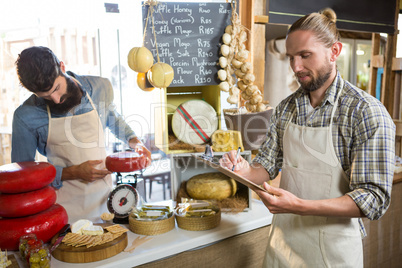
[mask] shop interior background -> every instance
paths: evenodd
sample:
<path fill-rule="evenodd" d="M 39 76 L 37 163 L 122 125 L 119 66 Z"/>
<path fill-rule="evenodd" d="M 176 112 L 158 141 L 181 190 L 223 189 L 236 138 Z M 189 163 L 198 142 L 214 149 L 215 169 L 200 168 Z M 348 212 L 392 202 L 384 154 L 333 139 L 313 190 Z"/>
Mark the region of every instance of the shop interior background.
<path fill-rule="evenodd" d="M 157 89 L 150 92 L 144 92 L 136 84 L 137 73 L 129 68 L 127 62 L 127 55 L 132 47 L 142 46 L 143 34 L 142 9 L 142 0 L 127 0 L 113 1 L 113 5 L 118 5 L 118 10 L 107 10 L 105 1 L 93 0 L 80 1 L 76 0 L 40 0 L 36 1 L 24 0 L 2 0 L 0 14 L 0 132 L 5 139 L 4 143 L 8 145 L 7 141 L 11 132 L 13 111 L 29 97 L 31 93 L 19 85 L 18 78 L 15 69 L 15 62 L 20 52 L 24 49 L 31 46 L 48 46 L 66 65 L 67 69 L 81 75 L 92 75 L 106 77 L 111 81 L 114 91 L 114 102 L 117 109 L 123 116 L 139 137 L 145 138 L 154 133 L 154 121 L 152 107 L 156 107 L 160 99 L 161 90 Z M 10 163 L 9 146 L 3 146 L 0 159 L 0 164 Z M 113 143 L 118 142 L 112 134 L 107 133 L 109 150 L 113 150 Z M 221 107 L 230 108 L 225 96 Z M 198 2 L 189 0 L 177 0 L 173 2 Z M 226 2 L 223 0 L 215 1 L 203 2 Z M 43 158 L 38 154 L 38 160 Z"/>
<path fill-rule="evenodd" d="M 97 75 L 109 78 L 113 85 L 116 108 L 140 137 L 144 138 L 154 133 L 154 121 L 152 109 L 159 102 L 161 91 L 157 89 L 150 92 L 144 92 L 137 86 L 136 79 L 137 73 L 128 68 L 127 55 L 131 47 L 142 46 L 143 30 L 141 0 L 117 0 L 112 2 L 118 6 L 118 10 L 107 12 L 104 1 L 94 0 L 81 1 L 77 0 L 40 0 L 36 1 L 26 0 L 1 0 L 0 19 L 0 130 L 1 145 L 0 164 L 10 163 L 10 140 L 13 112 L 31 93 L 19 85 L 15 69 L 15 62 L 19 53 L 24 49 L 34 45 L 49 46 L 59 58 L 65 62 L 67 69 L 81 75 Z M 356 51 L 341 58 L 338 64 L 346 79 L 365 88 L 357 78 L 362 77 L 367 80 L 367 73 L 359 73 L 360 68 L 368 72 L 368 64 L 371 53 L 371 45 L 369 41 L 343 40 L 345 50 Z M 221 108 L 234 108 L 226 102 L 226 97 L 222 91 L 221 96 Z M 114 136 L 108 133 L 108 144 L 110 151 L 116 141 Z M 275 33 L 275 27 L 267 26 L 267 43 L 271 33 Z M 164 2 L 201 2 L 192 0 L 176 0 Z M 204 0 L 203 2 L 227 2 L 224 0 Z M 402 57 L 402 49 L 398 48 L 396 57 Z M 399 30 L 401 27 L 402 19 L 399 19 Z M 280 30 L 283 35 L 283 26 Z"/>

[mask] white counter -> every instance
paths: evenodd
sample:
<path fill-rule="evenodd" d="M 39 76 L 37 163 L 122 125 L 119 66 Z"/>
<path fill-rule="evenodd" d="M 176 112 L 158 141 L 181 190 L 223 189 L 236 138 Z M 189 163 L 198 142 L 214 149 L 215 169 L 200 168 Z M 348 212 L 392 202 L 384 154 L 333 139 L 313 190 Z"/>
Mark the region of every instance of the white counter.
<path fill-rule="evenodd" d="M 221 224 L 217 227 L 213 229 L 204 231 L 187 231 L 176 227 L 167 233 L 155 236 L 149 241 L 136 248 L 133 253 L 122 252 L 110 258 L 101 261 L 79 264 L 68 263 L 59 261 L 52 256 L 51 267 L 61 268 L 66 267 L 83 267 L 87 268 L 94 267 L 109 267 L 113 268 L 117 267 L 121 268 L 128 267 L 132 267 L 165 258 L 189 250 L 193 250 L 206 245 L 217 242 L 226 238 L 256 229 L 271 224 L 272 219 L 272 215 L 260 200 L 252 200 L 252 208 L 250 211 L 233 214 L 222 213 L 221 220 Z M 128 247 L 132 242 L 138 236 L 130 231 L 128 233 Z"/>

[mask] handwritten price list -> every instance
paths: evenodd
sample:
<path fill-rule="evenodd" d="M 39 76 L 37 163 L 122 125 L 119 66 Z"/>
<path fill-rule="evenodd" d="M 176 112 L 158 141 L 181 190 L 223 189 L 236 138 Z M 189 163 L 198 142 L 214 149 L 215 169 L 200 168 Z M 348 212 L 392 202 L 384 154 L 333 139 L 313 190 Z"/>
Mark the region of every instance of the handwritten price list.
<path fill-rule="evenodd" d="M 168 63 L 175 70 L 174 79 L 170 87 L 194 86 L 209 85 L 215 85 L 219 83 L 216 73 L 219 69 L 218 63 L 221 38 L 224 32 L 226 26 L 230 24 L 231 8 L 229 3 L 195 3 L 173 2 L 159 2 L 154 13 L 154 27 L 156 35 L 156 43 L 155 41 L 151 18 L 148 20 L 144 45 L 152 52 L 157 63 L 157 51 L 158 49 L 160 62 Z M 149 6 L 143 6 L 143 25 L 145 26 Z"/>

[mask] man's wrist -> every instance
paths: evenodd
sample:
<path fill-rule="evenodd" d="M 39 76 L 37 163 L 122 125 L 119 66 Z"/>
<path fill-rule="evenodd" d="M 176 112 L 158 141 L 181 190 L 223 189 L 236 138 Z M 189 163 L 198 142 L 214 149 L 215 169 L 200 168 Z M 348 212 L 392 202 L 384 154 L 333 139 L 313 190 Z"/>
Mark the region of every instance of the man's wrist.
<path fill-rule="evenodd" d="M 129 144 L 132 143 L 141 143 L 141 140 L 136 136 L 131 136 L 128 140 Z"/>
<path fill-rule="evenodd" d="M 77 166 L 69 166 L 71 167 L 67 167 L 63 168 L 63 170 L 61 178 L 62 181 L 66 180 L 70 180 L 76 178 L 77 178 Z"/>

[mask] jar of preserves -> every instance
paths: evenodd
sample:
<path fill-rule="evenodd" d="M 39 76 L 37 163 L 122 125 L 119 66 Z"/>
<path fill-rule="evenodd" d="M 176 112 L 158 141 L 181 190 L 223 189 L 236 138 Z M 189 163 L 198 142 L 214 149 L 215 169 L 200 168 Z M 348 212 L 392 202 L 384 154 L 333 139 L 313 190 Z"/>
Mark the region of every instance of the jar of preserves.
<path fill-rule="evenodd" d="M 37 238 L 35 234 L 31 233 L 30 234 L 26 234 L 20 237 L 19 246 L 19 251 L 22 258 L 25 258 L 25 251 L 27 247 L 28 244 L 28 241 L 30 241 L 29 243 L 32 244 L 35 242 L 33 241 L 37 241 Z"/>
<path fill-rule="evenodd" d="M 32 241 L 33 240 L 28 240 L 27 245 L 25 251 L 25 258 L 28 264 L 31 256 L 31 254 L 36 253 L 43 247 L 43 242 L 42 240 L 38 240 Z"/>
<path fill-rule="evenodd" d="M 30 255 L 29 262 L 30 268 L 50 268 L 51 255 L 48 247 L 46 246 L 42 246 L 40 249 L 32 251 Z"/>

